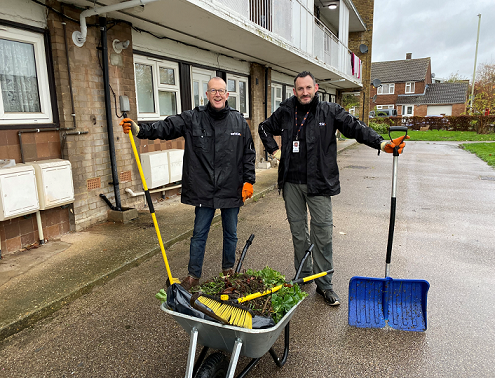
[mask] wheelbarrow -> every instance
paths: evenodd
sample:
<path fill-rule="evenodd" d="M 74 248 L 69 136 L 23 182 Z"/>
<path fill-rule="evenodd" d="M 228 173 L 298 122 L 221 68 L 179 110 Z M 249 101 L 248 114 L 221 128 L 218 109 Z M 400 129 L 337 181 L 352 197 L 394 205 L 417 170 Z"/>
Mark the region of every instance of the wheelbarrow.
<path fill-rule="evenodd" d="M 236 370 L 238 361 L 241 355 L 252 359 L 236 378 L 243 378 L 268 351 L 278 367 L 282 367 L 287 361 L 289 350 L 289 323 L 297 308 L 302 303 L 303 298 L 287 312 L 281 320 L 274 326 L 267 328 L 249 329 L 220 323 L 210 320 L 200 318 L 172 310 L 165 301 L 160 308 L 176 320 L 190 336 L 190 341 L 185 378 L 233 378 Z M 284 330 L 284 349 L 281 359 L 274 350 L 273 345 L 279 337 Z M 235 271 L 239 272 L 247 249 L 255 236 L 251 235 L 245 246 Z M 313 249 L 312 244 L 306 252 L 295 275 L 294 280 L 298 279 L 300 272 L 305 261 Z M 231 353 L 230 363 L 222 352 L 215 352 L 206 357 L 210 348 Z M 196 348 L 199 343 L 203 347 L 195 363 Z"/>
<path fill-rule="evenodd" d="M 301 300 L 273 327 L 265 329 L 247 329 L 229 325 L 225 325 L 212 321 L 195 317 L 170 310 L 165 301 L 161 306 L 162 310 L 173 317 L 191 336 L 185 378 L 194 378 L 222 377 L 233 378 L 237 365 L 240 356 L 253 358 L 236 378 L 242 378 L 252 369 L 265 354 L 269 352 L 277 366 L 282 367 L 287 361 L 289 350 L 289 323 L 297 308 L 301 304 Z M 272 346 L 284 330 L 284 350 L 282 358 L 279 358 Z M 209 348 L 231 352 L 231 358 L 229 363 L 221 352 L 212 353 L 205 359 Z M 194 362 L 197 344 L 204 345 L 196 362 Z"/>

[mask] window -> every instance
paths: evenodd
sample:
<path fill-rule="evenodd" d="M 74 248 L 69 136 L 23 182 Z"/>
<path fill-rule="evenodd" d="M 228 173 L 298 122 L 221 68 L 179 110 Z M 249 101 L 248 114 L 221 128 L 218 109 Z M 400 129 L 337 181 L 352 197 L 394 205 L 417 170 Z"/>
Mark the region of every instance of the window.
<path fill-rule="evenodd" d="M 403 105 L 402 108 L 402 115 L 405 116 L 412 116 L 414 115 L 413 112 L 414 107 L 411 105 Z"/>
<path fill-rule="evenodd" d="M 395 84 L 393 83 L 389 83 L 391 84 L 382 84 L 382 86 L 378 87 L 377 90 L 377 94 L 381 95 L 382 94 L 394 94 Z"/>
<path fill-rule="evenodd" d="M 386 109 L 393 109 L 394 107 L 393 103 L 392 105 L 378 105 L 375 107 L 379 110 Z"/>
<path fill-rule="evenodd" d="M 406 82 L 405 87 L 405 93 L 415 93 L 415 82 Z"/>
<path fill-rule="evenodd" d="M 229 94 L 228 102 L 229 106 L 237 110 L 245 116 L 243 117 L 249 117 L 249 100 L 248 95 L 249 91 L 248 84 L 248 78 L 243 76 L 233 75 L 227 74 L 227 90 Z"/>
<path fill-rule="evenodd" d="M 1 26 L 0 32 L 0 125 L 13 124 L 53 123 L 53 115 L 50 97 L 47 62 L 45 53 L 44 38 L 43 34 L 31 32 L 9 27 Z"/>
<path fill-rule="evenodd" d="M 180 98 L 178 68 L 178 64 L 171 62 L 158 60 L 139 56 L 135 56 L 134 60 L 136 91 L 138 116 L 138 120 L 155 120 L 180 113 Z"/>
<path fill-rule="evenodd" d="M 286 88 L 286 95 L 285 99 L 287 99 L 293 96 L 293 86 L 291 85 L 287 85 Z"/>
<path fill-rule="evenodd" d="M 273 113 L 280 105 L 282 101 L 282 85 L 278 84 L 272 84 L 271 87 L 271 112 Z"/>

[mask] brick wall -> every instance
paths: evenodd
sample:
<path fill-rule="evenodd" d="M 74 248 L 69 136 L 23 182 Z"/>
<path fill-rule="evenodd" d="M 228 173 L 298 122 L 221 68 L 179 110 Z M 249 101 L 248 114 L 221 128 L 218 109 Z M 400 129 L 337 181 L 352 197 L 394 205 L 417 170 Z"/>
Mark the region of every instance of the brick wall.
<path fill-rule="evenodd" d="M 373 27 L 374 0 L 355 0 L 353 2 L 357 10 L 366 26 L 367 30 L 364 32 L 349 33 L 349 49 L 357 55 L 362 60 L 362 81 L 363 87 L 361 91 L 359 110 L 360 119 L 367 123 L 369 120 L 370 102 L 367 97 L 370 92 L 371 72 L 372 39 Z M 368 46 L 368 52 L 363 54 L 359 51 L 359 47 L 362 43 Z M 364 104 L 364 112 L 363 109 L 363 102 Z"/>
<path fill-rule="evenodd" d="M 261 162 L 264 158 L 265 155 L 264 148 L 258 133 L 258 127 L 261 122 L 265 120 L 265 106 L 264 102 L 265 96 L 265 67 L 256 63 L 251 63 L 250 76 L 251 74 L 251 93 L 250 102 L 252 107 L 250 127 L 253 138 L 256 151 L 256 161 Z M 268 89 L 270 92 L 271 79 L 271 71 L 269 68 L 268 73 Z M 268 91 L 268 109 L 271 109 L 270 102 L 271 97 Z"/>

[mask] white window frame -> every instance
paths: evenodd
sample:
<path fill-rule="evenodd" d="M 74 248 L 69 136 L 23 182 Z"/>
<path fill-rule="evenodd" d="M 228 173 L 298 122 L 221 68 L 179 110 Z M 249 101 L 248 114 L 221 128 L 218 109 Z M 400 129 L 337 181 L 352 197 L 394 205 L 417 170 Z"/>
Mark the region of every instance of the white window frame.
<path fill-rule="evenodd" d="M 273 114 L 277 109 L 279 107 L 275 108 L 275 102 L 278 100 L 281 104 L 282 100 L 283 96 L 282 97 L 283 86 L 280 84 L 272 83 L 271 86 L 271 110 Z M 277 97 L 276 94 L 276 90 L 279 89 L 280 89 L 280 97 Z"/>
<path fill-rule="evenodd" d="M 415 82 L 406 82 L 405 85 L 405 93 L 415 93 Z"/>
<path fill-rule="evenodd" d="M 229 91 L 229 99 L 232 97 L 236 98 L 236 106 L 237 106 L 236 110 L 240 111 L 240 99 L 239 86 L 239 82 L 244 82 L 246 87 L 246 113 L 241 113 L 245 118 L 249 118 L 250 113 L 249 94 L 249 83 L 248 76 L 244 76 L 231 74 L 227 74 L 226 80 L 227 82 L 227 91 L 228 89 L 228 81 L 233 79 L 236 83 L 236 91 L 233 92 Z M 229 107 L 231 104 L 229 101 Z"/>
<path fill-rule="evenodd" d="M 394 105 L 392 104 L 390 105 L 378 105 L 376 106 L 377 110 L 390 109 L 394 109 Z"/>
<path fill-rule="evenodd" d="M 42 124 L 53 123 L 53 111 L 51 101 L 47 62 L 45 51 L 44 38 L 43 34 L 23 30 L 5 26 L 0 26 L 0 38 L 12 41 L 32 44 L 34 48 L 34 55 L 36 67 L 36 72 L 38 84 L 38 89 L 40 104 L 40 112 L 13 112 L 5 113 L 1 90 L 0 93 L 0 125 L 25 124 L 30 124 L 37 123 Z"/>
<path fill-rule="evenodd" d="M 380 95 L 394 94 L 395 90 L 395 83 L 386 83 L 377 88 L 377 94 Z M 385 86 L 387 86 L 388 91 L 384 91 Z"/>
<path fill-rule="evenodd" d="M 136 89 L 137 92 L 137 86 L 135 64 L 140 64 L 147 65 L 152 67 L 153 98 L 154 108 L 155 112 L 145 113 L 140 113 L 139 110 L 138 97 L 136 92 L 136 105 L 137 107 L 138 121 L 142 121 L 159 120 L 164 118 L 164 116 L 160 115 L 159 104 L 159 91 L 175 92 L 177 104 L 176 105 L 177 114 L 181 113 L 180 84 L 178 63 L 165 60 L 162 60 L 144 56 L 134 55 L 134 73 Z M 174 70 L 175 85 L 160 84 L 159 73 L 159 69 L 160 67 L 172 69 Z"/>
<path fill-rule="evenodd" d="M 294 95 L 293 90 L 293 86 L 288 84 L 287 86 L 286 84 L 286 99 L 285 97 L 286 101 L 288 99 Z"/>
<path fill-rule="evenodd" d="M 402 115 L 403 117 L 407 117 L 414 116 L 414 105 L 402 105 Z M 406 114 L 406 111 L 407 107 L 411 107 L 411 114 Z"/>

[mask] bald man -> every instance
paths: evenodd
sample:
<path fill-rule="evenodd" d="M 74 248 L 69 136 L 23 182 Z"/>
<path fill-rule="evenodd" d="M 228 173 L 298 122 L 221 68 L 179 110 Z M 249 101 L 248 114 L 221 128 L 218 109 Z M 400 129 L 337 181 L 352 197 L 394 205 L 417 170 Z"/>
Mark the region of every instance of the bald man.
<path fill-rule="evenodd" d="M 237 240 L 237 224 L 239 209 L 247 198 L 252 196 L 255 179 L 255 151 L 250 129 L 242 114 L 228 105 L 228 94 L 225 81 L 221 78 L 215 77 L 208 82 L 206 95 L 208 102 L 206 106 L 200 106 L 196 108 L 154 123 L 137 123 L 126 117 L 121 123 L 124 133 L 131 133 L 141 139 L 156 139 L 169 140 L 184 137 L 185 143 L 183 163 L 181 202 L 195 207 L 194 229 L 190 244 L 190 255 L 187 276 L 181 280 L 181 285 L 188 290 L 200 283 L 206 243 L 212 220 L 216 209 L 221 209 L 223 236 L 222 273 L 228 275 L 233 273 Z"/>

